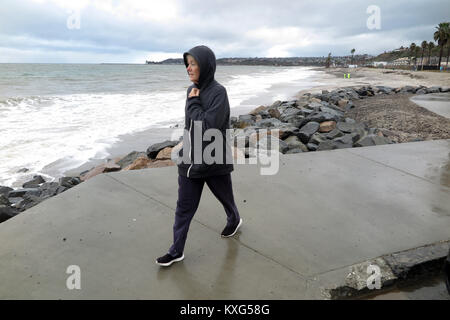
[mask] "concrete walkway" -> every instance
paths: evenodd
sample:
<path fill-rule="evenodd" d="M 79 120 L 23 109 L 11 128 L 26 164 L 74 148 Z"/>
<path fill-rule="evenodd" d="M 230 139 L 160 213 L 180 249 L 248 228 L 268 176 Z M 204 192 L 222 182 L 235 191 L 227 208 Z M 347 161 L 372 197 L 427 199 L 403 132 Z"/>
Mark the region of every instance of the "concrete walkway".
<path fill-rule="evenodd" d="M 172 167 L 102 174 L 39 204 L 0 225 L 0 299 L 286 299 L 323 298 L 321 289 L 337 280 L 332 278 L 336 271 L 375 257 L 450 239 L 450 139 L 285 155 L 281 155 L 280 170 L 275 176 L 260 175 L 260 165 L 236 165 L 232 176 L 236 201 L 244 223 L 234 238 L 224 239 L 219 236 L 226 222 L 225 212 L 206 185 L 199 208 L 190 227 L 185 250 L 185 260 L 165 269 L 155 265 L 155 258 L 167 252 L 172 240 L 172 228 L 177 198 L 177 169 Z M 67 267 L 75 264 L 81 269 L 81 290 L 67 290 Z"/>
<path fill-rule="evenodd" d="M 419 95 L 411 97 L 411 101 L 433 112 L 448 118 L 450 118 L 450 92 L 445 93 L 437 93 L 433 94 Z"/>

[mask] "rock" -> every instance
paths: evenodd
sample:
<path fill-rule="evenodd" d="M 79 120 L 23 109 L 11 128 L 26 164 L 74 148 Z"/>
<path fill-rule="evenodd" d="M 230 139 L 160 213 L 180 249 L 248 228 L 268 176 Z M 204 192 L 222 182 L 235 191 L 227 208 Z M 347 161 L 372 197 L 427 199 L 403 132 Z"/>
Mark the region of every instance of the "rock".
<path fill-rule="evenodd" d="M 365 130 L 365 125 L 364 125 L 360 123 L 354 123 L 338 121 L 336 127 L 337 129 L 345 133 L 349 133 L 354 132 L 360 130 Z"/>
<path fill-rule="evenodd" d="M 255 117 L 255 122 L 259 121 L 263 119 L 261 115 L 259 114 L 258 113 Z"/>
<path fill-rule="evenodd" d="M 0 205 L 5 205 L 10 206 L 11 204 L 7 197 L 5 195 L 1 194 L 0 195 Z"/>
<path fill-rule="evenodd" d="M 51 196 L 42 197 L 38 197 L 34 195 L 25 195 L 23 200 L 19 203 L 17 204 L 16 208 L 21 212 L 26 210 L 38 204 L 44 200 L 50 197 Z"/>
<path fill-rule="evenodd" d="M 325 133 L 323 132 L 329 132 L 336 128 L 336 122 L 334 121 L 325 121 L 321 123 L 320 122 L 319 132 Z"/>
<path fill-rule="evenodd" d="M 343 112 L 339 110 L 335 110 L 334 108 L 330 107 L 323 106 L 320 108 L 322 112 L 326 112 L 336 116 L 336 117 L 341 118 L 342 118 L 344 114 Z"/>
<path fill-rule="evenodd" d="M 6 205 L 0 205 L 0 223 L 5 221 L 11 218 L 19 213 L 20 212 L 16 209 Z"/>
<path fill-rule="evenodd" d="M 353 124 L 357 122 L 354 120 L 354 119 L 346 117 L 344 120 L 344 122 L 348 123 L 352 123 Z"/>
<path fill-rule="evenodd" d="M 436 86 L 432 86 L 432 87 L 426 89 L 427 93 L 439 93 L 440 91 L 440 87 Z"/>
<path fill-rule="evenodd" d="M 299 148 L 303 151 L 307 153 L 308 149 L 300 140 L 297 136 L 293 135 L 284 140 L 288 145 L 289 149 L 294 149 Z"/>
<path fill-rule="evenodd" d="M 167 140 L 161 143 L 157 143 L 152 145 L 148 148 L 146 153 L 147 153 L 148 158 L 152 159 L 156 159 L 155 158 L 159 152 L 161 150 L 167 147 L 173 147 L 179 143 L 178 141 L 171 141 Z"/>
<path fill-rule="evenodd" d="M 339 108 L 344 109 L 345 109 L 345 108 L 347 105 L 349 101 L 350 100 L 344 99 L 340 99 L 338 102 L 338 104 Z"/>
<path fill-rule="evenodd" d="M 262 111 L 266 110 L 268 108 L 265 106 L 260 106 L 256 108 L 249 112 L 249 115 L 251 115 L 255 116 L 261 112 Z"/>
<path fill-rule="evenodd" d="M 230 117 L 230 123 L 229 121 L 230 128 L 233 128 L 237 122 L 238 122 L 237 117 L 233 116 Z"/>
<path fill-rule="evenodd" d="M 441 87 L 441 92 L 450 92 L 450 87 Z"/>
<path fill-rule="evenodd" d="M 420 95 L 425 94 L 428 92 L 424 89 L 420 89 L 416 91 L 416 94 Z"/>
<path fill-rule="evenodd" d="M 9 192 L 8 198 L 13 197 L 23 197 L 26 193 L 31 194 L 39 196 L 41 192 L 39 189 L 40 188 L 25 188 L 21 189 L 17 189 Z"/>
<path fill-rule="evenodd" d="M 171 147 L 166 147 L 159 152 L 156 157 L 156 160 L 166 160 L 171 159 L 171 155 L 172 149 Z"/>
<path fill-rule="evenodd" d="M 336 143 L 334 141 L 330 140 L 326 140 L 324 141 L 319 143 L 318 147 L 316 151 L 331 150 L 336 149 L 338 148 Z"/>
<path fill-rule="evenodd" d="M 59 184 L 64 187 L 67 188 L 71 188 L 76 185 L 80 183 L 81 182 L 80 178 L 76 177 L 61 177 L 59 180 Z"/>
<path fill-rule="evenodd" d="M 104 172 L 106 164 L 104 163 L 103 163 L 99 165 L 90 170 L 86 173 L 84 175 L 80 175 L 80 177 L 81 181 L 85 181 L 95 176 Z"/>
<path fill-rule="evenodd" d="M 120 171 L 121 169 L 120 165 L 119 165 L 112 161 L 110 161 L 105 164 L 105 166 L 104 173 L 109 172 L 111 172 Z"/>
<path fill-rule="evenodd" d="M 281 114 L 278 109 L 274 108 L 272 108 L 268 110 L 267 111 L 270 116 L 270 117 L 278 119 L 280 118 Z"/>
<path fill-rule="evenodd" d="M 308 143 L 308 142 L 311 138 L 312 135 L 316 133 L 319 129 L 320 125 L 318 122 L 312 121 L 304 125 L 299 131 L 297 135 L 303 143 Z"/>
<path fill-rule="evenodd" d="M 320 145 L 321 142 L 324 142 L 328 140 L 324 135 L 318 132 L 315 132 L 311 137 L 309 141 L 309 143 L 314 143 L 312 144 Z"/>
<path fill-rule="evenodd" d="M 5 195 L 3 196 L 8 197 L 9 192 L 13 190 L 14 189 L 6 186 L 0 186 L 0 194 Z"/>
<path fill-rule="evenodd" d="M 415 93 L 416 89 L 415 87 L 411 86 L 405 86 L 401 88 L 400 93 L 407 93 L 405 92 Z"/>
<path fill-rule="evenodd" d="M 280 106 L 282 102 L 278 100 L 274 102 L 270 107 L 271 108 L 276 108 Z"/>
<path fill-rule="evenodd" d="M 18 170 L 17 173 L 23 173 L 29 171 L 29 169 L 27 168 L 22 168 Z"/>
<path fill-rule="evenodd" d="M 341 131 L 336 128 L 326 134 L 326 138 L 330 139 L 334 139 L 340 137 L 344 135 L 345 134 L 341 132 Z"/>
<path fill-rule="evenodd" d="M 175 166 L 176 164 L 174 161 L 170 160 L 159 160 L 155 161 L 148 163 L 147 168 L 158 168 L 170 166 Z"/>
<path fill-rule="evenodd" d="M 361 147 L 374 146 L 375 144 L 372 138 L 375 135 L 367 135 L 358 141 L 353 145 L 356 147 Z"/>
<path fill-rule="evenodd" d="M 48 196 L 52 196 L 56 195 L 59 187 L 60 187 L 59 183 L 55 182 L 48 182 L 46 183 L 45 183 L 40 186 L 41 194 L 40 196 L 43 197 Z"/>
<path fill-rule="evenodd" d="M 133 151 L 127 155 L 116 163 L 116 164 L 120 166 L 121 169 L 129 165 L 135 161 L 138 157 L 146 155 L 146 152 Z"/>
<path fill-rule="evenodd" d="M 300 128 L 307 124 L 307 123 L 312 121 L 320 123 L 326 121 L 334 121 L 338 122 L 339 120 L 338 116 L 325 112 L 315 112 L 311 114 L 304 119 L 302 121 L 299 126 Z"/>
<path fill-rule="evenodd" d="M 295 149 L 290 149 L 284 154 L 288 154 L 301 153 L 303 152 L 302 149 L 298 148 L 293 148 Z"/>
<path fill-rule="evenodd" d="M 318 145 L 313 143 L 309 143 L 305 146 L 309 149 L 308 150 L 312 151 L 316 151 L 318 147 Z"/>
<path fill-rule="evenodd" d="M 290 119 L 298 117 L 303 115 L 302 110 L 292 107 L 294 108 L 288 108 L 283 111 L 278 118 L 280 120 L 284 122 L 288 122 Z"/>
<path fill-rule="evenodd" d="M 137 158 L 133 163 L 122 169 L 123 171 L 132 170 L 136 170 L 141 169 L 149 167 L 147 166 L 153 161 L 146 156 L 141 156 Z"/>
<path fill-rule="evenodd" d="M 275 118 L 270 118 L 266 119 L 263 119 L 259 121 L 255 122 L 255 126 L 256 125 L 259 127 L 276 127 L 281 125 L 282 123 L 281 121 Z"/>
<path fill-rule="evenodd" d="M 359 135 L 357 133 L 355 134 L 347 134 L 341 137 L 333 139 L 332 141 L 333 141 L 338 149 L 345 148 L 350 148 L 354 145 L 352 144 L 359 139 Z"/>
<path fill-rule="evenodd" d="M 376 146 L 377 145 L 392 144 L 392 142 L 389 138 L 385 137 L 382 137 L 378 135 L 374 135 L 372 138 Z"/>
<path fill-rule="evenodd" d="M 44 178 L 40 175 L 35 175 L 37 176 L 33 176 L 33 179 L 29 181 L 24 183 L 22 186 L 23 188 L 34 187 L 39 187 L 39 184 L 41 184 L 45 182 Z"/>

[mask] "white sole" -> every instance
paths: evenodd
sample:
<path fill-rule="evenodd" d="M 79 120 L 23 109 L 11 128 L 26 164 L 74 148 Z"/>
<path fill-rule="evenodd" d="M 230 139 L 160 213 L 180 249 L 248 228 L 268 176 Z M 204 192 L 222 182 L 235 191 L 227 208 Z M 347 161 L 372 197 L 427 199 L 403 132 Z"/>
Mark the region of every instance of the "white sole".
<path fill-rule="evenodd" d="M 234 232 L 231 234 L 227 236 L 221 235 L 224 239 L 225 238 L 231 237 L 237 232 L 243 221 L 242 218 L 241 218 L 239 223 Z"/>
<path fill-rule="evenodd" d="M 184 252 L 183 255 L 180 257 L 171 261 L 172 262 L 164 263 L 159 263 L 157 260 L 156 263 L 157 264 L 161 266 L 169 266 L 175 262 L 182 261 L 184 258 Z"/>

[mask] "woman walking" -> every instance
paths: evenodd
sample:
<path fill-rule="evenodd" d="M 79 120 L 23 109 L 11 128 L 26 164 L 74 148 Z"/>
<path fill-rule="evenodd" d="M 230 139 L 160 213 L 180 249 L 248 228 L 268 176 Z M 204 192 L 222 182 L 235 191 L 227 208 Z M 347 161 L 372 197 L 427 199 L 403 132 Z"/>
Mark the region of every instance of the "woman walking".
<path fill-rule="evenodd" d="M 216 59 L 212 50 L 205 46 L 196 46 L 183 54 L 184 61 L 190 81 L 194 83 L 188 88 L 185 111 L 185 134 L 183 138 L 183 147 L 179 153 L 182 158 L 184 149 L 189 156 L 187 163 L 182 162 L 178 164 L 178 198 L 173 229 L 173 243 L 167 254 L 157 259 L 156 263 L 162 266 L 169 266 L 173 263 L 184 259 L 184 248 L 190 223 L 198 207 L 205 182 L 224 208 L 227 216 L 227 223 L 221 234 L 222 237 L 230 237 L 234 235 L 242 223 L 238 210 L 234 201 L 231 177 L 231 173 L 234 168 L 230 157 L 231 151 L 226 142 L 226 131 L 229 127 L 230 109 L 226 89 L 214 79 L 216 67 Z M 215 129 L 220 131 L 222 152 L 223 157 L 212 163 L 203 159 L 205 148 L 209 145 L 203 140 L 203 135 L 207 129 Z M 198 144 L 193 142 L 198 140 L 202 142 Z M 200 133 L 202 137 L 195 137 Z"/>

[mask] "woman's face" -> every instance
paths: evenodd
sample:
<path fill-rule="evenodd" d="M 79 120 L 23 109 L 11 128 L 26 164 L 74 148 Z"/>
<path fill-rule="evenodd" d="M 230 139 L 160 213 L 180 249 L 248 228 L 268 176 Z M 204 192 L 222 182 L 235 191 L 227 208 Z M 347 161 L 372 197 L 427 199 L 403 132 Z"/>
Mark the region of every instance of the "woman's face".
<path fill-rule="evenodd" d="M 187 69 L 189 76 L 190 80 L 195 83 L 198 83 L 199 78 L 200 74 L 200 69 L 195 59 L 190 55 L 188 55 L 187 58 L 188 64 Z"/>

